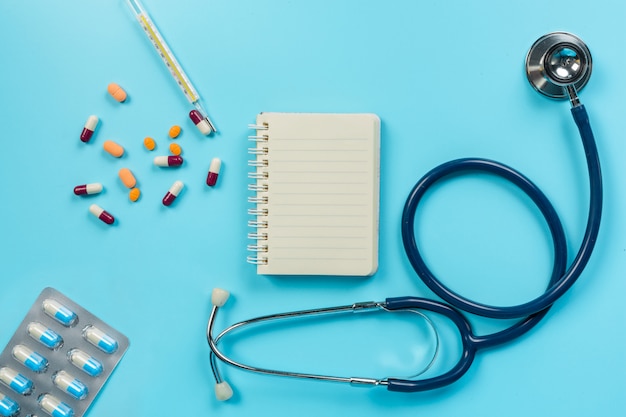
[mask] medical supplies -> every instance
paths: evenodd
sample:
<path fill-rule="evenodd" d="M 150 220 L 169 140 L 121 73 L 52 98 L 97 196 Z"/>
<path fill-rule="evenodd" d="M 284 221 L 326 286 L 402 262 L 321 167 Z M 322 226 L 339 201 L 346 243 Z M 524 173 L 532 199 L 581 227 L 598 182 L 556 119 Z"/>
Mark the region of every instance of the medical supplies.
<path fill-rule="evenodd" d="M 210 164 L 206 182 L 208 186 L 212 186 L 211 187 L 216 185 L 221 167 L 221 160 L 218 158 L 213 158 Z"/>
<path fill-rule="evenodd" d="M 88 195 L 97 194 L 103 191 L 103 187 L 101 183 L 91 183 L 89 184 L 79 185 L 75 187 L 74 188 L 74 194 L 77 195 Z"/>
<path fill-rule="evenodd" d="M 82 142 L 88 142 L 91 138 L 94 132 L 99 121 L 98 117 L 94 115 L 91 115 L 87 120 L 81 133 L 80 138 Z"/>
<path fill-rule="evenodd" d="M 114 216 L 109 213 L 99 206 L 95 204 L 92 204 L 89 208 L 89 212 L 103 222 L 109 225 L 112 225 L 115 221 L 115 220 Z"/>
<path fill-rule="evenodd" d="M 127 94 L 125 90 L 117 84 L 115 83 L 110 83 L 107 88 L 108 93 L 117 101 L 120 102 L 124 102 L 127 98 Z"/>
<path fill-rule="evenodd" d="M 184 183 L 181 181 L 175 181 L 163 198 L 162 202 L 164 206 L 170 206 L 176 199 L 184 187 Z"/>
<path fill-rule="evenodd" d="M 124 153 L 124 149 L 123 146 L 111 140 L 108 140 L 103 143 L 103 148 L 106 152 L 115 157 L 118 158 L 122 157 Z"/>
<path fill-rule="evenodd" d="M 54 417 L 80 417 L 86 412 L 128 348 L 129 342 L 125 336 L 53 288 L 47 288 L 42 291 L 0 356 L 0 416 L 5 417 L 40 415 L 42 411 Z"/>
<path fill-rule="evenodd" d="M 201 132 L 202 134 L 207 135 L 216 130 L 206 113 L 201 104 L 199 95 L 158 30 L 141 4 L 138 0 L 127 0 L 127 4 L 151 43 L 181 90 L 190 103 L 196 108 L 189 115 L 191 119 Z M 196 121 L 198 116 L 203 123 Z"/>
<path fill-rule="evenodd" d="M 555 302 L 563 296 L 582 274 L 592 254 L 599 232 L 603 201 L 602 179 L 598 153 L 586 110 L 578 98 L 577 91 L 585 85 L 591 71 L 591 55 L 582 41 L 570 33 L 558 32 L 541 37 L 532 47 L 527 56 L 527 75 L 532 86 L 539 92 L 552 98 L 569 98 L 573 119 L 578 128 L 585 153 L 589 182 L 589 207 L 587 223 L 581 245 L 568 265 L 568 246 L 561 221 L 550 201 L 536 185 L 517 170 L 495 161 L 479 158 L 466 158 L 450 161 L 432 169 L 415 184 L 406 201 L 401 221 L 401 231 L 405 251 L 412 267 L 423 282 L 445 302 L 412 296 L 388 298 L 384 301 L 274 314 L 249 319 L 232 325 L 214 337 L 213 329 L 217 312 L 227 298 L 219 290 L 213 298 L 213 306 L 207 327 L 207 338 L 211 351 L 211 364 L 216 383 L 216 395 L 219 400 L 228 399 L 233 391 L 222 380 L 217 366 L 216 359 L 241 369 L 253 372 L 287 377 L 339 382 L 361 385 L 385 386 L 389 391 L 414 392 L 437 389 L 455 382 L 469 370 L 478 352 L 510 342 L 525 334 L 541 321 Z M 495 306 L 476 302 L 455 292 L 436 277 L 427 265 L 417 245 L 415 217 L 418 206 L 425 194 L 433 191 L 434 185 L 452 176 L 478 172 L 500 177 L 516 186 L 532 200 L 546 220 L 552 238 L 554 264 L 546 291 L 534 299 L 522 304 L 511 306 Z M 462 348 L 458 361 L 445 372 L 424 379 L 408 378 L 359 379 L 271 370 L 239 363 L 224 354 L 218 345 L 221 338 L 233 330 L 255 323 L 339 311 L 364 311 L 376 309 L 387 311 L 426 311 L 445 316 L 457 328 Z M 469 321 L 462 312 L 469 313 L 496 320 L 517 319 L 506 328 L 487 335 L 476 335 Z"/>

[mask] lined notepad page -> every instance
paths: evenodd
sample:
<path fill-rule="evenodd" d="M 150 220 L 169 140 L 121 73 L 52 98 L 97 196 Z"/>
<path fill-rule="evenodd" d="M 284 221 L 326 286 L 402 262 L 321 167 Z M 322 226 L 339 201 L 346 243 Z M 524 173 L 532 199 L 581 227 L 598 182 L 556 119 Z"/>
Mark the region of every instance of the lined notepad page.
<path fill-rule="evenodd" d="M 268 135 L 267 146 L 267 187 L 267 215 L 260 220 L 267 220 L 266 264 L 257 266 L 258 274 L 339 275 L 367 276 L 374 273 L 378 265 L 379 165 L 380 131 L 380 119 L 373 114 L 262 113 L 257 116 L 257 125 L 267 125 L 268 129 L 262 133 Z"/>

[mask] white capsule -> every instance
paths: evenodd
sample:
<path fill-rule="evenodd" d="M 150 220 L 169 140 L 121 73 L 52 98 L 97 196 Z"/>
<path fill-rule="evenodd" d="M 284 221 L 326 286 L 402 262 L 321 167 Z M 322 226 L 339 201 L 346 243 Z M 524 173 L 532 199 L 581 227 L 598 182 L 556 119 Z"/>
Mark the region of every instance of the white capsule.
<path fill-rule="evenodd" d="M 102 184 L 98 183 L 91 183 L 89 184 L 79 185 L 74 188 L 74 194 L 79 195 L 88 195 L 97 194 L 101 192 L 102 192 L 103 188 Z"/>
<path fill-rule="evenodd" d="M 22 364 L 34 372 L 39 373 L 45 372 L 48 367 L 48 360 L 38 353 L 23 345 L 16 345 L 12 351 L 13 356 L 15 360 Z"/>
<path fill-rule="evenodd" d="M 83 333 L 83 337 L 89 342 L 104 352 L 110 354 L 114 353 L 118 348 L 118 344 L 116 340 L 99 329 L 93 326 L 89 326 L 84 329 Z"/>
<path fill-rule="evenodd" d="M 68 373 L 64 371 L 59 371 L 54 374 L 52 378 L 54 384 L 61 390 L 65 392 L 75 398 L 81 400 L 87 397 L 88 391 L 86 385 Z"/>
<path fill-rule="evenodd" d="M 175 181 L 173 185 L 170 188 L 164 197 L 162 201 L 163 205 L 168 206 L 172 204 L 184 187 L 184 183 L 181 181 Z"/>
<path fill-rule="evenodd" d="M 4 368 L 0 368 L 0 381 L 12 389 L 16 392 L 21 395 L 28 395 L 32 392 L 33 388 L 33 383 L 31 380 L 12 369 L 7 367 L 2 367 Z"/>
<path fill-rule="evenodd" d="M 7 417 L 12 417 L 18 414 L 20 410 L 19 404 L 13 400 L 9 397 L 0 392 L 0 416 Z"/>
<path fill-rule="evenodd" d="M 75 366 L 83 371 L 92 377 L 96 377 L 100 375 L 103 371 L 103 365 L 96 359 L 85 352 L 79 349 L 73 349 L 68 352 L 68 358 L 71 363 Z"/>
<path fill-rule="evenodd" d="M 155 157 L 153 161 L 155 166 L 164 167 L 176 167 L 182 165 L 184 161 L 182 157 L 178 155 L 170 155 L 168 156 L 159 156 Z"/>
<path fill-rule="evenodd" d="M 213 186 L 216 184 L 219 174 L 221 167 L 221 160 L 218 158 L 213 158 L 210 165 L 208 174 L 206 182 L 208 186 Z"/>
<path fill-rule="evenodd" d="M 91 115 L 87 120 L 81 133 L 80 138 L 82 142 L 88 142 L 92 136 L 94 132 L 99 121 L 98 117 L 94 115 Z"/>
<path fill-rule="evenodd" d="M 62 345 L 63 341 L 62 337 L 52 330 L 40 323 L 32 322 L 27 326 L 27 331 L 30 336 L 41 343 L 45 346 L 50 349 L 57 349 Z"/>
<path fill-rule="evenodd" d="M 74 325 L 78 319 L 77 315 L 72 311 L 68 308 L 57 301 L 52 299 L 47 299 L 43 301 L 42 306 L 45 313 L 56 320 L 60 323 L 67 327 Z"/>
<path fill-rule="evenodd" d="M 62 402 L 57 398 L 49 394 L 44 394 L 39 398 L 39 402 L 40 408 L 48 414 L 53 417 L 73 417 L 74 413 L 73 409 L 68 405 Z"/>

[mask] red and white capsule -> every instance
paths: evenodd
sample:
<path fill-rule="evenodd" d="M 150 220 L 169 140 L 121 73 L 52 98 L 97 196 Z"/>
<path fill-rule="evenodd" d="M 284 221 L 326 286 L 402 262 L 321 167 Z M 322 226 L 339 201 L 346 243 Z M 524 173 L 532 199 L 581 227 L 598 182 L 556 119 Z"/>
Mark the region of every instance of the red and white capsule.
<path fill-rule="evenodd" d="M 208 174 L 206 182 L 208 186 L 215 186 L 216 183 L 218 178 L 221 166 L 221 160 L 218 158 L 213 158 L 210 165 Z"/>
<path fill-rule="evenodd" d="M 162 201 L 163 205 L 165 206 L 169 206 L 172 204 L 184 187 L 184 186 L 183 182 L 179 181 L 175 181 L 174 183 L 164 197 Z"/>
<path fill-rule="evenodd" d="M 192 121 L 200 131 L 203 135 L 209 135 L 213 130 L 207 119 L 197 110 L 192 110 L 189 114 L 189 116 Z"/>
<path fill-rule="evenodd" d="M 105 223 L 110 225 L 114 223 L 115 219 L 112 215 L 103 209 L 99 206 L 95 204 L 92 204 L 89 208 L 90 213 L 91 213 L 96 217 Z"/>
<path fill-rule="evenodd" d="M 98 183 L 91 183 L 89 184 L 79 185 L 75 187 L 74 188 L 74 194 L 77 195 L 88 195 L 97 194 L 101 192 L 102 192 L 103 188 L 102 184 Z"/>
<path fill-rule="evenodd" d="M 172 156 L 159 156 L 154 158 L 154 165 L 162 167 L 175 167 L 179 166 L 183 164 L 183 158 L 180 156 L 174 155 L 170 155 Z"/>
<path fill-rule="evenodd" d="M 80 136 L 81 141 L 85 143 L 89 141 L 91 138 L 94 132 L 99 121 L 98 117 L 94 115 L 91 115 L 87 120 Z"/>

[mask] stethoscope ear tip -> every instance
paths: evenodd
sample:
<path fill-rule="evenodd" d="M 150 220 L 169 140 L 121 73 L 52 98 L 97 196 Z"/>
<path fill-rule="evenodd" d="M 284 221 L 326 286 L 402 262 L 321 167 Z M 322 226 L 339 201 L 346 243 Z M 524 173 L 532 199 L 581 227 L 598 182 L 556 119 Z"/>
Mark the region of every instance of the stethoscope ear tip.
<path fill-rule="evenodd" d="M 225 401 L 231 398 L 233 394 L 233 391 L 230 385 L 225 381 L 222 382 L 215 385 L 215 392 L 216 398 L 220 401 Z"/>
<path fill-rule="evenodd" d="M 231 294 L 227 291 L 219 288 L 214 288 L 212 292 L 211 299 L 212 304 L 217 307 L 222 307 L 227 301 L 230 295 Z"/>

